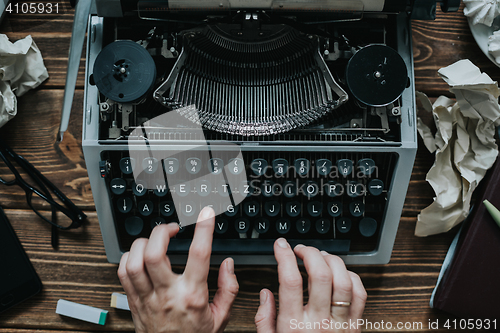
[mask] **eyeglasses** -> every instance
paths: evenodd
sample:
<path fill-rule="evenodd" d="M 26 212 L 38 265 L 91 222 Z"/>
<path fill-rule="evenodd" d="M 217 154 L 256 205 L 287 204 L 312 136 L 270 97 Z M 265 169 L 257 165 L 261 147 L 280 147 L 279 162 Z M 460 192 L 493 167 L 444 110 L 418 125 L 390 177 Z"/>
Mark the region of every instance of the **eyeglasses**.
<path fill-rule="evenodd" d="M 16 153 L 0 138 L 0 157 L 12 174 L 0 173 L 0 183 L 8 186 L 17 185 L 21 187 L 25 192 L 27 202 L 29 207 L 43 220 L 52 225 L 52 246 L 56 248 L 58 244 L 58 230 L 65 230 L 74 229 L 80 227 L 87 216 L 80 209 L 30 163 L 24 158 Z M 24 180 L 21 175 L 20 170 L 24 171 L 36 184 L 36 186 L 31 185 Z M 47 202 L 51 207 L 50 214 L 47 214 L 47 210 L 43 209 Z M 65 216 L 59 219 L 56 212 L 62 212 Z M 52 193 L 58 198 L 54 200 Z M 59 199 L 60 203 L 55 200 Z"/>

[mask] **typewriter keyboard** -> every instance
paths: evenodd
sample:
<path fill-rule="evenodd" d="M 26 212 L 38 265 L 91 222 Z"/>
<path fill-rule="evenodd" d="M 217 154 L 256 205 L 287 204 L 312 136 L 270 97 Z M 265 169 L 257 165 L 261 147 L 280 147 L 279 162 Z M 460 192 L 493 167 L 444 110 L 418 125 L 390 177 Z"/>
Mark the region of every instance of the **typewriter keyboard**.
<path fill-rule="evenodd" d="M 220 209 L 225 212 L 216 217 L 213 247 L 213 253 L 226 254 L 272 254 L 274 240 L 280 237 L 286 237 L 292 245 L 300 243 L 313 246 L 332 253 L 343 254 L 375 251 L 377 247 L 379 235 L 385 214 L 387 197 L 398 156 L 394 153 L 354 153 L 302 151 L 242 152 L 242 159 L 223 160 L 216 158 L 207 159 L 195 152 L 182 157 L 161 159 L 146 158 L 139 162 L 130 157 L 128 152 L 118 151 L 103 151 L 101 155 L 101 176 L 105 179 L 122 252 L 128 251 L 133 241 L 139 237 L 148 237 L 153 228 L 162 223 L 179 223 L 179 216 L 196 217 L 204 204 L 191 205 L 188 200 L 180 205 L 181 212 L 173 202 L 173 193 L 200 196 L 206 199 L 207 204 L 215 196 L 231 194 L 244 196 L 244 200 L 236 206 L 229 205 Z M 229 164 L 231 173 L 246 171 L 248 183 L 231 188 L 225 184 L 213 184 L 208 180 L 202 180 L 195 186 L 184 186 L 180 183 L 174 185 L 163 183 L 150 184 L 153 178 L 134 181 L 133 168 L 140 167 L 148 174 L 164 177 L 185 174 L 195 174 L 206 169 L 213 173 L 218 173 L 221 167 Z M 187 253 L 193 234 L 195 225 L 190 225 L 182 228 L 169 245 L 169 253 Z"/>

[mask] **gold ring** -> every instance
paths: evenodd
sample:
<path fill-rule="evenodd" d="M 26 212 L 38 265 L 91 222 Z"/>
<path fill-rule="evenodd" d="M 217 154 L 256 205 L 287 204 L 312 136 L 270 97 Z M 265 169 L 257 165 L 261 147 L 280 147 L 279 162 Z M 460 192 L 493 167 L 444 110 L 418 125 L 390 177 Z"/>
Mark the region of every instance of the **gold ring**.
<path fill-rule="evenodd" d="M 332 306 L 343 307 L 349 307 L 351 304 L 351 302 L 337 301 L 335 301 L 331 303 Z"/>

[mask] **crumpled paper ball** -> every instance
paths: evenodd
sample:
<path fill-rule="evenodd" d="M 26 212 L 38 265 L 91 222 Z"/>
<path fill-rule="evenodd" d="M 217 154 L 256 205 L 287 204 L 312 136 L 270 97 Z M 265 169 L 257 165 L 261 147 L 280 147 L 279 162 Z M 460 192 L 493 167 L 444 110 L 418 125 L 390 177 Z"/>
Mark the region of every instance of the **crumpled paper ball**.
<path fill-rule="evenodd" d="M 499 4 L 500 0 L 464 0 L 465 7 L 464 12 L 465 16 L 472 18 L 472 22 L 475 26 L 475 24 L 481 23 L 487 26 L 491 26 L 495 18 L 500 15 Z"/>
<path fill-rule="evenodd" d="M 421 119 L 417 119 L 418 130 L 424 141 L 425 145 L 431 152 L 435 152 L 435 162 L 427 174 L 426 179 L 433 188 L 435 195 L 433 203 L 421 211 L 417 218 L 417 223 L 415 231 L 415 236 L 428 236 L 448 231 L 466 218 L 470 210 L 472 194 L 488 170 L 494 163 L 498 155 L 498 147 L 495 140 L 496 126 L 500 126 L 500 106 L 498 102 L 500 91 L 497 83 L 484 73 L 467 58 L 439 70 L 438 74 L 450 85 L 450 92 L 456 96 L 456 102 L 444 96 L 439 97 L 432 105 L 425 94 L 417 94 L 425 111 L 432 112 L 437 131 L 433 136 L 429 127 L 425 125 Z"/>
<path fill-rule="evenodd" d="M 31 89 L 35 88 L 48 78 L 48 73 L 43 61 L 40 51 L 30 35 L 13 43 L 9 41 L 9 37 L 4 34 L 0 34 L 0 128 L 17 114 L 17 97 L 21 96 Z"/>
<path fill-rule="evenodd" d="M 492 35 L 489 36 L 488 49 L 489 52 L 494 58 L 497 63 L 500 64 L 500 29 L 499 31 L 495 31 Z"/>

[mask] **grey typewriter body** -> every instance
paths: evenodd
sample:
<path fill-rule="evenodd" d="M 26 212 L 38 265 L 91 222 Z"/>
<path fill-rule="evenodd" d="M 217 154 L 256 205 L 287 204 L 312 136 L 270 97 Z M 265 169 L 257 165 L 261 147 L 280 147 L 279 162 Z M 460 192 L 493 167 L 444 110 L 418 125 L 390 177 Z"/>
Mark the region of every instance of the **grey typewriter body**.
<path fill-rule="evenodd" d="M 390 259 L 417 148 L 416 117 L 410 19 L 407 6 L 385 11 L 383 1 L 366 2 L 380 8 L 369 8 L 361 2 L 338 2 L 339 7 L 326 16 L 324 8 L 300 11 L 301 7 L 311 2 L 289 2 L 299 7 L 287 7 L 288 3 L 254 2 L 251 9 L 242 2 L 222 2 L 203 15 L 210 1 L 202 8 L 176 8 L 176 2 L 146 1 L 96 1 L 97 13 L 89 17 L 83 131 L 83 149 L 108 261 L 117 263 L 136 237 L 148 237 L 155 225 L 180 221 L 183 230 L 170 242 L 169 255 L 173 263 L 185 263 L 194 226 L 182 221 L 192 220 L 204 205 L 215 203 L 217 213 L 212 258 L 214 264 L 231 255 L 238 264 L 274 264 L 273 243 L 277 237 L 286 237 L 292 245 L 302 243 L 340 255 L 347 264 L 386 264 Z M 221 163 L 225 180 L 237 174 L 253 184 L 246 193 L 240 181 L 226 186 L 233 201 L 221 201 L 223 189 L 219 183 L 199 178 L 214 171 L 214 163 Z M 136 58 L 145 50 L 144 63 L 127 65 L 129 51 L 116 51 L 116 42 L 133 41 L 139 48 Z M 356 86 L 358 64 L 367 63 L 376 67 L 369 70 L 370 81 L 361 89 Z M 188 121 L 155 123 L 154 119 L 168 113 Z M 115 87 L 131 94 L 143 89 L 138 96 L 120 102 Z M 201 171 L 197 180 L 187 187 L 178 179 L 193 176 Z M 364 92 L 378 89 L 382 84 L 395 91 L 389 94 Z M 110 51 L 124 57 L 124 61 L 105 55 Z M 111 77 L 96 75 L 100 69 L 112 72 Z M 131 86 L 126 73 L 140 78 Z M 396 59 L 385 68 L 386 53 Z M 325 101 L 314 102 L 320 89 Z M 146 61 L 154 65 L 155 73 L 151 73 Z M 373 60 L 381 51 L 384 60 Z M 394 83 L 403 76 L 403 86 Z M 258 60 L 272 64 L 259 66 Z M 360 58 L 363 51 L 369 56 Z"/>

